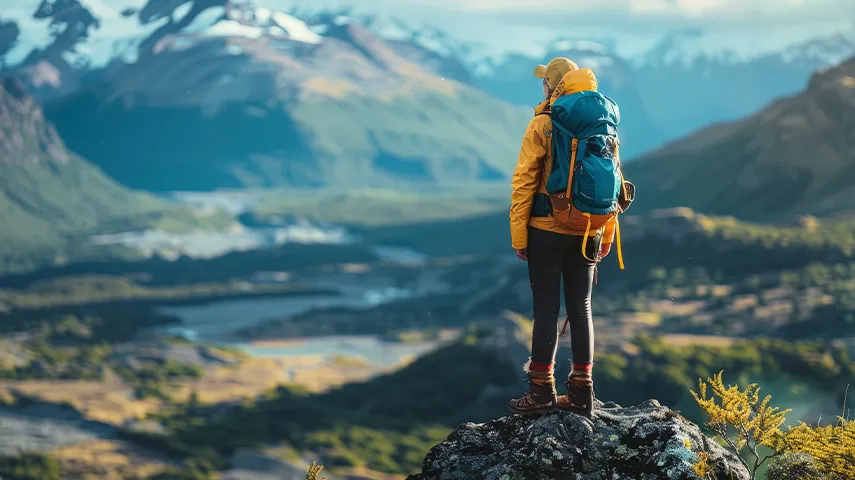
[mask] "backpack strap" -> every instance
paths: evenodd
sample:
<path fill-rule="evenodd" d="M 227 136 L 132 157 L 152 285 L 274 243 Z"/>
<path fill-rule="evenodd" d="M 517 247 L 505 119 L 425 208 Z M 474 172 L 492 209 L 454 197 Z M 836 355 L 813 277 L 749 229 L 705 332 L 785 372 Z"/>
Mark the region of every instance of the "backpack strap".
<path fill-rule="evenodd" d="M 620 194 L 626 205 L 620 205 L 619 210 L 615 217 L 615 243 L 618 262 L 620 268 L 622 271 L 625 267 L 623 259 L 621 238 L 619 220 L 620 213 L 626 211 L 634 198 L 634 191 L 633 189 L 632 199 L 626 185 L 628 183 L 625 179 L 623 174 L 619 151 L 620 145 L 620 140 L 616 138 L 615 151 L 615 155 L 619 171 L 621 183 L 620 188 Z"/>
<path fill-rule="evenodd" d="M 615 215 L 615 241 L 619 266 L 622 271 L 625 268 L 623 260 L 621 239 L 619 221 L 619 215 Z"/>
<path fill-rule="evenodd" d="M 574 173 L 577 154 L 579 143 L 579 139 L 575 137 L 571 139 L 571 152 L 569 164 L 569 169 L 568 180 L 565 193 L 565 197 L 569 200 L 571 195 L 571 189 Z"/>
<path fill-rule="evenodd" d="M 537 115 L 534 116 L 547 115 L 551 115 L 551 105 L 549 104 L 547 104 L 541 112 L 535 114 Z"/>
<path fill-rule="evenodd" d="M 594 259 L 587 257 L 587 244 L 588 238 L 590 231 L 591 222 L 590 213 L 584 212 L 581 215 L 587 219 L 587 223 L 586 230 L 583 237 L 581 249 L 582 256 L 587 260 L 595 263 L 599 261 L 599 252 L 596 253 Z"/>

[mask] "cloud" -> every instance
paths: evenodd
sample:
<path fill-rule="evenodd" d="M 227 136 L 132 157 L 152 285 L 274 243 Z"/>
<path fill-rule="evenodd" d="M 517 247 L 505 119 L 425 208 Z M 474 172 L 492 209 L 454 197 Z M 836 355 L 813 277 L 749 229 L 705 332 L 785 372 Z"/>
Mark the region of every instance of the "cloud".
<path fill-rule="evenodd" d="M 664 14 L 668 15 L 677 14 L 682 14 L 691 17 L 720 12 L 728 9 L 732 7 L 732 2 L 728 0 L 629 0 L 629 11 L 636 14 L 646 15 L 655 14 Z"/>
<path fill-rule="evenodd" d="M 347 2 L 343 0 L 302 0 L 308 3 L 323 4 L 352 4 L 364 9 L 403 10 L 414 8 L 472 13 L 487 15 L 526 14 L 530 15 L 563 14 L 600 15 L 604 17 L 633 17 L 650 20 L 655 19 L 727 19 L 735 21 L 755 20 L 762 22 L 773 19 L 797 22 L 804 15 L 811 17 L 839 18 L 842 12 L 851 11 L 852 0 L 755 0 L 575 0 L 571 2 L 564 0 L 392 0 L 363 0 L 359 2 Z"/>
<path fill-rule="evenodd" d="M 542 22 L 554 26 L 559 22 L 565 23 L 564 29 L 572 29 L 592 23 L 601 28 L 611 23 L 617 28 L 672 28 L 685 26 L 682 22 L 689 22 L 691 26 L 722 28 L 735 27 L 790 26 L 799 27 L 808 23 L 817 25 L 820 30 L 824 24 L 855 21 L 855 11 L 852 7 L 853 0 L 579 0 L 347 0 L 294 0 L 298 5 L 314 7 L 351 6 L 361 11 L 383 12 L 409 19 L 446 18 L 456 22 L 455 17 L 472 15 L 465 20 L 472 23 L 499 22 L 503 24 L 536 25 Z M 269 3 L 278 3 L 282 0 L 265 0 Z"/>
<path fill-rule="evenodd" d="M 748 14 L 761 17 L 774 16 L 787 16 L 795 20 L 797 12 L 805 10 L 807 6 L 806 0 L 628 0 L 628 8 L 630 12 L 640 15 L 661 15 L 669 17 L 685 16 L 691 18 L 698 18 L 706 16 L 721 16 L 735 18 Z M 826 12 L 843 9 L 846 0 L 813 0 L 810 8 Z"/>

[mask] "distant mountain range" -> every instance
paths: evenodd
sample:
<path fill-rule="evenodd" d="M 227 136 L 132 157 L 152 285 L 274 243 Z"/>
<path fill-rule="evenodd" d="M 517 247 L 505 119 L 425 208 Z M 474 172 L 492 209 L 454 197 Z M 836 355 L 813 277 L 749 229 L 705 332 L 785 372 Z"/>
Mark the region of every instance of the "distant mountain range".
<path fill-rule="evenodd" d="M 532 106 L 540 101 L 541 91 L 532 76 L 533 65 L 546 62 L 554 56 L 568 56 L 581 66 L 594 69 L 600 80 L 600 89 L 618 102 L 622 112 L 622 141 L 625 157 L 631 158 L 659 145 L 717 122 L 734 120 L 754 112 L 777 98 L 796 93 L 816 70 L 835 65 L 855 54 L 855 32 L 818 37 L 805 42 L 792 44 L 782 50 L 749 57 L 730 51 L 710 51 L 701 47 L 703 33 L 695 30 L 669 32 L 644 54 L 628 59 L 618 53 L 619 45 L 612 41 L 581 38 L 558 38 L 546 46 L 542 55 L 494 52 L 484 47 L 459 41 L 445 32 L 432 27 L 414 28 L 401 21 L 369 15 L 357 15 L 347 9 L 336 11 L 292 10 L 294 14 L 305 20 L 314 31 L 325 32 L 331 24 L 356 23 L 365 26 L 387 40 L 404 56 L 415 59 L 437 73 L 483 90 L 496 97 L 514 104 Z"/>
<path fill-rule="evenodd" d="M 802 214 L 827 215 L 855 210 L 855 56 L 839 66 L 814 74 L 803 92 L 777 101 L 751 116 L 737 121 L 715 125 L 660 148 L 629 164 L 625 173 L 639 188 L 639 201 L 632 206 L 640 211 L 680 205 L 687 206 L 704 213 L 732 215 L 744 219 L 767 220 Z"/>
<path fill-rule="evenodd" d="M 374 79 L 400 75 L 408 77 L 431 75 L 438 81 L 453 80 L 469 88 L 458 88 L 468 99 L 467 113 L 502 108 L 474 91 L 480 90 L 514 105 L 532 106 L 540 100 L 539 87 L 530 74 L 534 65 L 557 55 L 565 55 L 598 72 L 602 90 L 621 104 L 624 157 L 628 159 L 678 137 L 717 122 L 733 120 L 752 113 L 778 97 L 795 93 L 813 72 L 839 62 L 855 53 L 855 33 L 819 37 L 775 52 L 747 58 L 728 51 L 706 51 L 698 46 L 703 33 L 695 31 L 669 32 L 650 50 L 633 58 L 622 58 L 614 41 L 582 39 L 557 39 L 545 48 L 543 55 L 497 52 L 459 40 L 435 27 L 415 27 L 393 18 L 355 13 L 349 9 L 294 8 L 280 12 L 253 7 L 247 2 L 220 0 L 165 1 L 157 0 L 116 0 L 123 6 L 88 8 L 86 0 L 60 0 L 53 2 L 14 0 L 16 18 L 0 16 L 0 64 L 26 77 L 40 99 L 50 100 L 107 82 L 111 87 L 124 64 L 138 64 L 141 69 L 154 53 L 187 50 L 188 42 L 265 43 L 280 58 L 273 70 L 291 62 L 314 62 L 331 50 L 350 48 L 340 60 L 366 63 L 372 68 L 347 79 L 351 86 L 383 91 L 382 80 L 374 87 Z M 374 36 L 373 45 L 381 45 L 415 72 L 390 71 L 376 55 L 341 36 L 355 29 Z M 468 141 L 466 147 L 478 150 L 487 167 L 499 168 L 505 176 L 510 162 Z M 466 180 L 479 177 L 481 160 L 468 160 Z M 492 137 L 507 147 L 503 134 L 520 135 L 515 125 L 511 131 L 498 130 Z M 321 174 L 319 179 L 305 178 L 297 183 L 336 182 Z M 238 61 L 219 62 L 219 71 L 237 68 Z M 439 172 L 416 174 L 423 180 L 444 178 Z M 448 124 L 458 131 L 463 126 L 437 118 L 437 124 Z M 282 178 L 272 183 L 294 183 L 294 178 Z M 268 59 L 255 56 L 256 65 L 265 65 Z M 202 55 L 197 48 L 182 55 Z M 424 164 L 413 169 L 435 169 Z"/>
<path fill-rule="evenodd" d="M 516 153 L 529 113 L 464 84 L 441 77 L 428 68 L 402 56 L 392 45 L 359 24 L 332 25 L 320 36 L 302 21 L 285 13 L 218 0 L 196 0 L 192 2 L 149 2 L 143 8 L 122 13 L 142 25 L 159 25 L 137 42 L 132 62 L 115 58 L 106 67 L 77 76 L 74 88 L 59 95 L 45 95 L 48 114 L 72 150 L 101 166 L 107 173 L 125 185 L 154 191 L 283 186 L 400 186 L 439 182 L 445 184 L 506 179 L 516 161 Z M 37 90 L 44 85 L 38 72 L 46 64 L 62 63 L 64 57 L 45 57 L 47 49 L 21 67 Z"/>
<path fill-rule="evenodd" d="M 522 130 L 541 92 L 531 73 L 533 65 L 561 54 L 597 71 L 602 90 L 619 102 L 623 116 L 621 133 L 624 157 L 629 161 L 674 139 L 717 122 L 734 120 L 756 111 L 778 97 L 795 93 L 812 73 L 855 53 L 855 39 L 842 35 L 823 38 L 753 58 L 696 49 L 699 32 L 672 32 L 646 54 L 629 59 L 617 54 L 616 45 L 603 40 L 556 39 L 540 56 L 491 52 L 458 40 L 436 28 L 413 28 L 403 22 L 375 15 L 358 15 L 348 10 L 296 9 L 277 11 L 229 0 L 122 0 L 127 8 L 88 8 L 83 0 L 45 2 L 16 0 L 15 5 L 32 4 L 32 16 L 0 17 L 0 61 L 5 73 L 21 78 L 33 94 L 46 103 L 45 111 L 69 147 L 127 186 L 155 191 L 278 186 L 371 186 L 394 187 L 506 180 L 513 168 Z M 35 27 L 46 29 L 41 35 L 32 34 Z"/>

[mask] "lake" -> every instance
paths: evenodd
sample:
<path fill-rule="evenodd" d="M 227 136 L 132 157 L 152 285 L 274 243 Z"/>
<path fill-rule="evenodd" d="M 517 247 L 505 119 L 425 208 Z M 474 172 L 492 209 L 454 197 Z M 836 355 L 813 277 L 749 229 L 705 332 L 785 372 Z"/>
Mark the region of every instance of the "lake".
<path fill-rule="evenodd" d="M 162 307 L 157 311 L 181 319 L 183 325 L 166 329 L 170 334 L 182 336 L 192 341 L 229 344 L 257 357 L 336 356 L 361 357 L 376 367 L 391 367 L 412 356 L 421 355 L 436 347 L 436 342 L 424 342 L 406 343 L 384 341 L 376 336 L 332 336 L 249 343 L 234 340 L 233 332 L 274 319 L 285 319 L 317 309 L 340 307 L 359 309 L 368 309 L 387 302 L 423 294 L 431 288 L 413 291 L 396 287 L 391 279 L 380 277 L 362 277 L 344 275 L 318 280 L 312 285 L 337 292 L 339 294 L 317 294 L 281 297 L 224 300 L 201 305 L 185 305 Z M 434 284 L 432 288 L 440 288 Z"/>

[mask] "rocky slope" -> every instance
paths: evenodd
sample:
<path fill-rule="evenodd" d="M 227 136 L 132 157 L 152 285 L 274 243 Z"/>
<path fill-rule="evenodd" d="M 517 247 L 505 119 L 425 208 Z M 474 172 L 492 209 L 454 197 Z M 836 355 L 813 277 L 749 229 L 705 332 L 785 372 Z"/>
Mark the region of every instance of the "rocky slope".
<path fill-rule="evenodd" d="M 0 275 L 84 258 L 90 254 L 107 255 L 125 249 L 96 246 L 89 236 L 96 234 L 166 225 L 174 231 L 223 229 L 235 224 L 230 215 L 217 211 L 210 214 L 197 214 L 189 207 L 168 204 L 146 193 L 127 189 L 110 178 L 100 169 L 70 151 L 51 122 L 46 119 L 41 105 L 25 91 L 27 85 L 13 77 L 0 78 L 0 223 L 9 228 L 0 228 Z"/>
<path fill-rule="evenodd" d="M 599 404 L 592 423 L 580 416 L 569 413 L 556 413 L 537 418 L 516 415 L 504 417 L 482 424 L 466 423 L 454 430 L 445 441 L 437 445 L 427 454 L 420 474 L 410 476 L 407 480 L 445 480 L 477 478 L 487 480 L 524 478 L 534 480 L 574 479 L 595 480 L 669 480 L 696 479 L 693 469 L 701 453 L 709 454 L 709 464 L 714 466 L 714 478 L 749 479 L 748 472 L 735 456 L 721 447 L 712 439 L 704 435 L 697 426 L 652 399 L 636 407 L 624 408 L 613 403 Z"/>
<path fill-rule="evenodd" d="M 794 214 L 828 214 L 855 208 L 855 72 L 855 57 L 838 66 L 818 73 L 812 77 L 806 89 L 798 95 L 775 102 L 756 114 L 743 120 L 711 127 L 672 143 L 637 160 L 626 167 L 625 173 L 639 188 L 639 199 L 633 207 L 637 212 L 672 206 L 687 206 L 703 213 L 733 215 L 740 218 L 770 220 Z"/>
<path fill-rule="evenodd" d="M 0 216 L 4 225 L 16 226 L 2 231 L 2 246 L 5 251 L 12 245 L 31 247 L 61 241 L 60 232 L 90 228 L 102 220 L 136 211 L 142 207 L 156 204 L 152 198 L 126 190 L 108 178 L 99 170 L 68 151 L 52 124 L 45 120 L 42 110 L 36 101 L 25 93 L 23 84 L 10 77 L 0 81 Z"/>
<path fill-rule="evenodd" d="M 464 84 L 443 77 L 411 59 L 369 29 L 350 23 L 335 24 L 319 35 L 294 16 L 220 0 L 197 0 L 185 3 L 181 12 L 161 2 L 149 2 L 142 10 L 127 12 L 141 23 L 160 26 L 138 43 L 135 62 L 114 62 L 75 93 L 49 104 L 46 111 L 71 149 L 104 168 L 109 175 L 128 186 L 153 190 L 202 190 L 250 186 L 393 186 L 499 180 L 508 177 L 515 163 L 519 140 L 530 113 L 522 108 L 510 106 Z"/>

